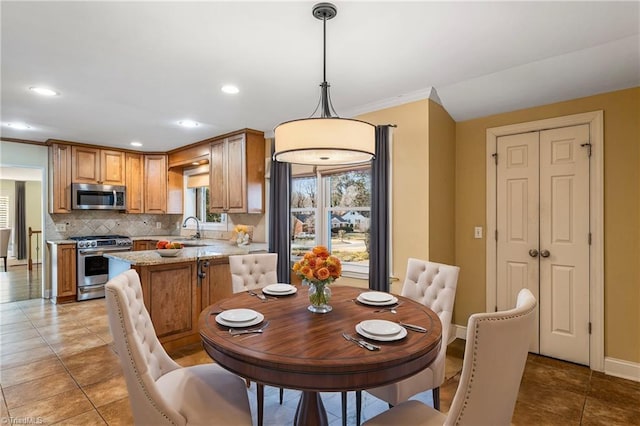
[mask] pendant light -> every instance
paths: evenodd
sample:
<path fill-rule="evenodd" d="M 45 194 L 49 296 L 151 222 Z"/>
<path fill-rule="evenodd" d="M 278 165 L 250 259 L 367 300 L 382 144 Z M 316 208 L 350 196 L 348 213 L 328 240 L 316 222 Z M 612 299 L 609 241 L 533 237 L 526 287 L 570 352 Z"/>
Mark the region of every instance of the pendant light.
<path fill-rule="evenodd" d="M 319 104 L 310 118 L 289 121 L 279 124 L 275 129 L 275 144 L 274 161 L 311 165 L 348 165 L 368 162 L 375 157 L 375 127 L 371 124 L 360 120 L 340 118 L 334 110 L 329 93 L 329 85 L 326 80 L 326 22 L 336 16 L 337 12 L 336 6 L 330 3 L 319 3 L 313 6 L 312 13 L 318 19 L 323 21 L 323 81 L 320 85 L 321 90 Z M 313 116 L 320 107 L 320 117 Z"/>

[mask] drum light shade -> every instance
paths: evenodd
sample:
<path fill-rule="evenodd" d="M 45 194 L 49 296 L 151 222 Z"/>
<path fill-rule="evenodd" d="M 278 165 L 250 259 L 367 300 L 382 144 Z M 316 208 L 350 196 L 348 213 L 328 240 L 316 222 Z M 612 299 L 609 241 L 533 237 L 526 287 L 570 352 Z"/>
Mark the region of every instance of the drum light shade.
<path fill-rule="evenodd" d="M 323 21 L 323 81 L 320 85 L 321 91 L 319 106 L 321 110 L 320 117 L 313 117 L 285 122 L 278 125 L 274 130 L 275 144 L 273 159 L 277 161 L 309 165 L 349 165 L 367 162 L 375 158 L 375 127 L 371 124 L 363 121 L 338 117 L 331 103 L 329 92 L 329 85 L 326 80 L 326 21 L 335 17 L 338 9 L 332 3 L 317 3 L 312 10 L 314 17 Z"/>
<path fill-rule="evenodd" d="M 367 162 L 375 157 L 375 128 L 372 124 L 358 120 L 332 117 L 330 118 L 310 118 L 291 121 L 280 124 L 275 129 L 275 150 L 274 157 L 276 161 L 310 165 L 347 165 Z"/>

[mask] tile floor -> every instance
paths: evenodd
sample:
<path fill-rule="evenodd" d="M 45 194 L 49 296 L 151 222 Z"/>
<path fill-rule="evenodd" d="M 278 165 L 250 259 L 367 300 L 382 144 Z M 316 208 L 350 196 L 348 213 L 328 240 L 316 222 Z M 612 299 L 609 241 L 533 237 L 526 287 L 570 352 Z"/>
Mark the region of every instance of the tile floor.
<path fill-rule="evenodd" d="M 108 327 L 104 299 L 55 306 L 47 300 L 35 299 L 0 304 L 0 418 L 1 422 L 77 425 L 128 425 L 133 423 L 125 384 L 117 358 L 110 346 L 112 340 Z M 640 425 L 640 383 L 615 378 L 592 372 L 588 368 L 530 354 L 523 379 L 513 419 L 515 425 Z M 295 390 L 285 390 L 284 405 L 278 405 L 278 390 L 267 386 L 265 394 L 265 425 L 291 424 L 299 395 Z M 441 388 L 442 410 L 447 411 L 457 386 L 465 342 L 456 339 L 448 348 L 446 383 Z M 198 344 L 171 352 L 171 356 L 183 366 L 212 362 Z M 341 425 L 340 393 L 329 393 L 322 395 L 331 425 Z M 363 420 L 387 409 L 387 404 L 363 392 Z M 348 424 L 355 425 L 354 392 L 349 392 Z M 248 389 L 255 424 L 255 385 Z M 431 405 L 431 393 L 427 392 L 416 397 Z"/>

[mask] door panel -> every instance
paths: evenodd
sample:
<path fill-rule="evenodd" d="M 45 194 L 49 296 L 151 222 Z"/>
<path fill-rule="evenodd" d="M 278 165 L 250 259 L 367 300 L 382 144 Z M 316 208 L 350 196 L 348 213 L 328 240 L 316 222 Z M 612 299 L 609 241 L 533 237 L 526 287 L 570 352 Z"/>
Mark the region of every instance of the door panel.
<path fill-rule="evenodd" d="M 588 190 L 589 174 L 588 150 L 580 145 L 589 141 L 589 125 L 582 125 L 542 131 L 540 135 L 540 251 L 548 250 L 549 256 L 540 258 L 540 350 L 542 354 L 582 364 L 589 365 L 589 336 L 588 332 L 589 314 L 589 194 Z"/>
<path fill-rule="evenodd" d="M 538 247 L 538 132 L 499 137 L 497 143 L 498 162 L 497 169 L 497 227 L 498 231 L 497 246 L 497 310 L 510 309 L 515 306 L 517 295 L 522 288 L 528 288 L 538 300 L 539 265 L 537 256 L 531 258 L 529 251 Z M 531 352 L 538 352 L 538 336 L 536 332 L 532 339 L 530 348 Z"/>

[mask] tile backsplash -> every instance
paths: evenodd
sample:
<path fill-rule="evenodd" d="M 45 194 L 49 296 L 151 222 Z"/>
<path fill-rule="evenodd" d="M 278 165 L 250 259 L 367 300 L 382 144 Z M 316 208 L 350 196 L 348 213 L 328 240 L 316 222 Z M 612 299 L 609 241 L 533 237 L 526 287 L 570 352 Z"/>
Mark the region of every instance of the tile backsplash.
<path fill-rule="evenodd" d="M 67 239 L 74 236 L 101 235 L 117 234 L 131 236 L 162 235 L 180 235 L 182 227 L 178 228 L 177 224 L 181 225 L 182 215 L 129 214 L 107 211 L 87 210 L 89 211 L 79 211 L 66 214 L 45 214 L 45 235 L 48 240 L 54 240 Z"/>
<path fill-rule="evenodd" d="M 193 230 L 182 228 L 183 215 L 177 214 L 158 215 L 148 214 L 129 214 L 110 211 L 89 210 L 85 211 L 75 211 L 65 214 L 45 214 L 45 238 L 50 241 L 68 239 L 69 237 L 95 235 L 124 235 L 133 237 L 148 236 L 189 235 L 193 234 Z M 226 240 L 230 238 L 235 224 L 242 224 L 254 226 L 254 242 L 266 242 L 265 215 L 245 214 L 229 214 L 226 230 L 202 230 L 203 238 L 222 239 Z"/>

